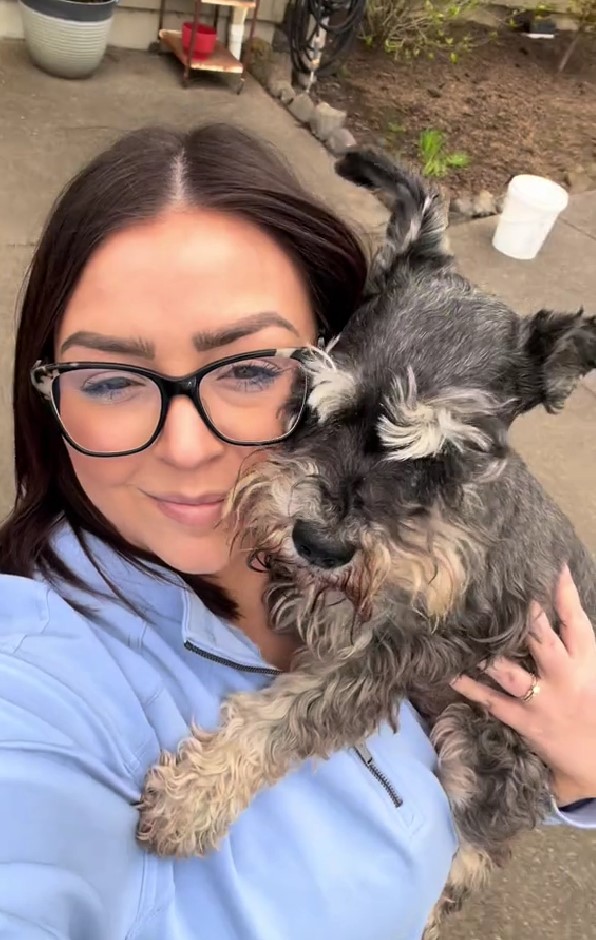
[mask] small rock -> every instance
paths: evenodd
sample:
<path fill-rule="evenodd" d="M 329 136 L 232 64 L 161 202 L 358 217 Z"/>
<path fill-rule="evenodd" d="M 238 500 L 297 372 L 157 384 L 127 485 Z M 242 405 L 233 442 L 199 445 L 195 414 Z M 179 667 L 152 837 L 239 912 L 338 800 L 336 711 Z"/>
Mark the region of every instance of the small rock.
<path fill-rule="evenodd" d="M 585 375 L 583 380 L 585 385 L 593 392 L 596 394 L 596 370 L 594 370 Z"/>
<path fill-rule="evenodd" d="M 439 89 L 434 87 L 431 87 L 427 89 L 427 93 L 432 97 L 437 99 L 442 97 L 442 93 Z"/>
<path fill-rule="evenodd" d="M 576 195 L 588 192 L 596 186 L 596 181 L 593 180 L 583 168 L 578 167 L 574 170 L 570 171 L 565 174 L 565 181 L 571 194 Z"/>
<path fill-rule="evenodd" d="M 457 197 L 451 201 L 450 210 L 466 218 L 471 218 L 473 214 L 473 204 L 472 197 L 468 195 L 463 195 L 458 197 Z"/>
<path fill-rule="evenodd" d="M 476 218 L 487 217 L 497 214 L 496 199 L 488 190 L 483 190 L 472 198 L 472 217 Z"/>
<path fill-rule="evenodd" d="M 499 213 L 502 209 L 503 196 L 497 198 L 488 191 L 484 190 L 473 196 L 465 194 L 458 197 L 452 200 L 450 206 L 450 211 L 466 218 L 478 218 L 491 216 Z"/>
<path fill-rule="evenodd" d="M 310 118 L 310 126 L 313 133 L 320 141 L 326 141 L 334 131 L 343 127 L 347 116 L 346 112 L 337 110 L 326 102 L 320 101 L 316 106 Z"/>
<path fill-rule="evenodd" d="M 288 81 L 282 84 L 278 97 L 284 105 L 289 105 L 294 99 L 296 95 L 293 87 Z"/>
<path fill-rule="evenodd" d="M 282 91 L 288 83 L 286 79 L 274 77 L 268 77 L 266 80 L 265 85 L 270 95 L 275 98 L 280 98 Z"/>
<path fill-rule="evenodd" d="M 333 131 L 327 139 L 325 143 L 328 150 L 335 156 L 340 156 L 348 150 L 356 145 L 356 140 L 349 130 L 343 127 Z"/>
<path fill-rule="evenodd" d="M 309 122 L 315 109 L 315 105 L 310 97 L 305 91 L 296 96 L 290 104 L 289 109 L 293 116 L 300 122 L 305 124 Z"/>
<path fill-rule="evenodd" d="M 273 51 L 269 59 L 267 77 L 267 84 L 268 90 L 276 97 L 280 96 L 272 89 L 281 83 L 291 83 L 293 70 L 291 58 L 288 53 L 274 52 Z"/>
<path fill-rule="evenodd" d="M 293 88 L 290 82 L 285 79 L 269 79 L 267 86 L 268 91 L 272 97 L 280 99 L 284 98 L 286 99 L 283 103 L 288 104 L 295 96 Z M 288 97 L 289 90 L 291 91 L 291 95 Z"/>
<path fill-rule="evenodd" d="M 269 77 L 267 81 L 267 89 L 270 95 L 275 98 L 281 98 L 281 93 L 284 88 L 288 83 L 285 79 L 270 78 Z"/>
<path fill-rule="evenodd" d="M 453 199 L 451 191 L 447 185 L 436 180 L 435 186 L 440 198 L 440 210 L 443 216 L 445 223 L 448 224 L 449 215 Z"/>

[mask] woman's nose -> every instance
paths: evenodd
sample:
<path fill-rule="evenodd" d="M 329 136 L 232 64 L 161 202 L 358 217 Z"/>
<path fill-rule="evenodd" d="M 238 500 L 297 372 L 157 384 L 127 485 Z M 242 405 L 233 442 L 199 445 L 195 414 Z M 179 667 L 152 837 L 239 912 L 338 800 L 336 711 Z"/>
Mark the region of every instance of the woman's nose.
<path fill-rule="evenodd" d="M 187 397 L 177 396 L 171 400 L 167 416 L 163 428 L 156 445 L 159 455 L 168 462 L 184 468 L 193 468 L 203 463 L 217 458 L 225 451 L 226 445 L 215 436 L 203 421 L 194 403 Z"/>

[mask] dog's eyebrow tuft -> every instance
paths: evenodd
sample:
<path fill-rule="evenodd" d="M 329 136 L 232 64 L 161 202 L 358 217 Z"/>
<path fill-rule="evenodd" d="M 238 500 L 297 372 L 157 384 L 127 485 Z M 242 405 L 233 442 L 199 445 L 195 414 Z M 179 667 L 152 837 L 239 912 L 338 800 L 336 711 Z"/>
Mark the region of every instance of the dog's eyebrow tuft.
<path fill-rule="evenodd" d="M 349 405 L 354 400 L 357 389 L 357 379 L 353 373 L 338 367 L 327 353 L 321 350 L 313 350 L 313 355 L 307 365 L 311 378 L 311 388 L 308 399 L 308 405 L 316 412 L 319 422 L 324 422 L 334 413 Z"/>
<path fill-rule="evenodd" d="M 391 393 L 384 400 L 384 414 L 379 418 L 377 428 L 382 445 L 389 451 L 388 459 L 399 461 L 423 458 L 439 454 L 447 443 L 461 451 L 467 446 L 471 445 L 482 450 L 490 450 L 491 442 L 487 433 L 472 422 L 482 415 L 493 414 L 498 410 L 498 405 L 488 393 L 478 389 L 448 389 L 439 396 L 423 399 L 418 399 L 414 371 L 408 367 L 406 382 L 395 379 Z"/>

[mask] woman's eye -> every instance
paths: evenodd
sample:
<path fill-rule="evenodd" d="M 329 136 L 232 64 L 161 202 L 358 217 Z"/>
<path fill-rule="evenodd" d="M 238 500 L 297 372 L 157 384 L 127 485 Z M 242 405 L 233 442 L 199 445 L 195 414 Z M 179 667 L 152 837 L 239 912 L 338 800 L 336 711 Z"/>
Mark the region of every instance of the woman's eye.
<path fill-rule="evenodd" d="M 245 389 L 260 389 L 268 387 L 275 382 L 280 373 L 278 368 L 270 366 L 261 365 L 256 363 L 240 363 L 229 368 L 221 377 L 222 381 L 236 383 L 240 385 Z"/>
<path fill-rule="evenodd" d="M 95 399 L 114 400 L 127 397 L 137 388 L 142 387 L 144 383 L 136 382 L 133 378 L 121 376 L 114 376 L 89 380 L 81 387 L 81 391 L 87 396 Z"/>

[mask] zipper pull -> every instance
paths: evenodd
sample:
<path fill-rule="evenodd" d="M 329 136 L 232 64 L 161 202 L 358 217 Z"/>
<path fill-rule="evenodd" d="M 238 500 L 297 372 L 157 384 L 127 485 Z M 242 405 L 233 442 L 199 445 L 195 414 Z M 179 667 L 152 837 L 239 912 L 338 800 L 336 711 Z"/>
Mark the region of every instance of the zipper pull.
<path fill-rule="evenodd" d="M 365 743 L 355 747 L 354 749 L 367 766 L 371 766 L 373 762 L 373 757 Z"/>

